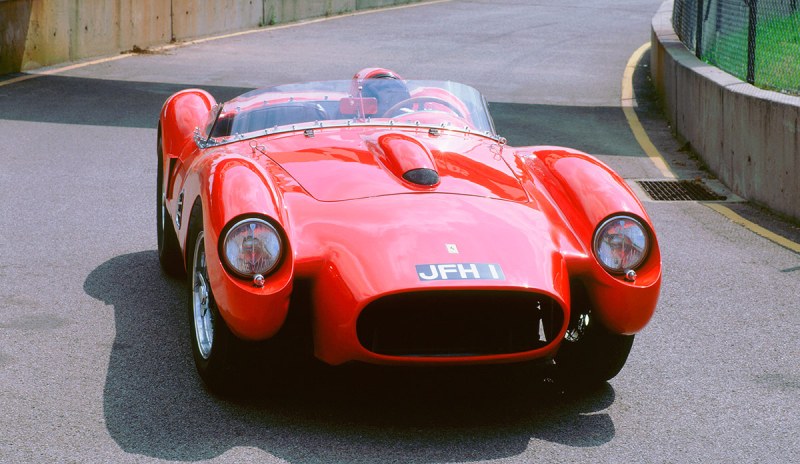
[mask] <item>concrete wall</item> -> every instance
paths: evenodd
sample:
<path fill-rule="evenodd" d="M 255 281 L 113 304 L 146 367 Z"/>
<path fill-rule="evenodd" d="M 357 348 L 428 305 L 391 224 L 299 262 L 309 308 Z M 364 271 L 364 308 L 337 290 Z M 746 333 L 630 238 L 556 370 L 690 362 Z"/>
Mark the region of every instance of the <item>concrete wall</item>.
<path fill-rule="evenodd" d="M 306 19 L 336 15 L 364 9 L 411 3 L 421 0 L 117 0 L 113 1 L 93 0 L 0 0 L 0 75 L 76 60 L 165 44 L 175 40 L 179 41 Z"/>
<path fill-rule="evenodd" d="M 759 89 L 697 59 L 679 40 L 672 27 L 671 21 L 673 0 L 666 0 L 652 21 L 651 71 L 658 92 L 662 98 L 667 115 L 678 135 L 688 141 L 712 172 L 738 195 L 800 220 L 800 98 Z"/>

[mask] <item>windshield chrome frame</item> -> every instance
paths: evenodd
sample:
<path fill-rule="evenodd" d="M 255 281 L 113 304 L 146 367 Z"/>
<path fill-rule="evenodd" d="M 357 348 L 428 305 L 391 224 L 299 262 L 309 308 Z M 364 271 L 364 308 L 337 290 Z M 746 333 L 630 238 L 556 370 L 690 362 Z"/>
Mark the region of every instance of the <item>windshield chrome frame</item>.
<path fill-rule="evenodd" d="M 483 127 L 476 128 L 467 120 L 463 126 L 452 120 L 447 121 L 423 122 L 410 118 L 406 120 L 371 116 L 355 115 L 349 119 L 324 119 L 271 127 L 243 133 L 232 133 L 214 137 L 214 128 L 226 107 L 234 107 L 229 109 L 238 113 L 239 109 L 238 102 L 263 95 L 281 94 L 293 101 L 292 94 L 301 95 L 308 92 L 330 91 L 347 94 L 345 87 L 350 86 L 350 93 L 361 97 L 361 82 L 343 81 L 328 81 L 310 82 L 275 86 L 248 92 L 227 102 L 219 103 L 210 111 L 213 115 L 206 127 L 195 127 L 194 140 L 197 146 L 202 149 L 258 138 L 303 131 L 307 136 L 317 130 L 330 129 L 365 128 L 369 127 L 414 130 L 424 129 L 432 133 L 447 132 L 481 136 L 499 142 L 505 140 L 496 131 L 485 97 L 477 90 L 467 85 L 450 81 L 435 81 L 413 80 L 404 82 L 412 86 L 416 84 L 420 88 L 440 88 L 449 92 L 455 87 L 463 88 L 466 92 L 460 95 L 457 91 L 454 96 L 461 99 L 463 94 L 469 97 L 483 120 Z"/>
<path fill-rule="evenodd" d="M 360 128 L 371 127 L 378 128 L 417 129 L 423 129 L 429 132 L 434 131 L 461 133 L 459 134 L 481 136 L 500 143 L 506 139 L 494 133 L 487 131 L 479 131 L 472 129 L 468 126 L 458 127 L 445 123 L 439 125 L 423 124 L 418 121 L 413 123 L 392 121 L 384 122 L 375 122 L 368 118 L 364 120 L 357 119 L 347 120 L 338 120 L 334 122 L 326 123 L 322 121 L 311 122 L 288 126 L 280 126 L 243 134 L 238 133 L 223 138 L 203 137 L 199 127 L 195 128 L 194 140 L 199 149 L 204 149 L 241 141 L 276 135 L 296 132 L 308 135 L 308 130 Z"/>

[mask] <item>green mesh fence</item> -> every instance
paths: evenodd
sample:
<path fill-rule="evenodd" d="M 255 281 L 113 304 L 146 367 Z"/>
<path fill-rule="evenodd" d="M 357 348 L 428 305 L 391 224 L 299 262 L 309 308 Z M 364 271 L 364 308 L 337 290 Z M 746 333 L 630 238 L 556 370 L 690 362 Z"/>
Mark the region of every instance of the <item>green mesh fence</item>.
<path fill-rule="evenodd" d="M 673 27 L 683 43 L 701 59 L 741 79 L 763 88 L 793 94 L 800 94 L 800 7 L 797 0 L 675 0 L 673 12 Z"/>

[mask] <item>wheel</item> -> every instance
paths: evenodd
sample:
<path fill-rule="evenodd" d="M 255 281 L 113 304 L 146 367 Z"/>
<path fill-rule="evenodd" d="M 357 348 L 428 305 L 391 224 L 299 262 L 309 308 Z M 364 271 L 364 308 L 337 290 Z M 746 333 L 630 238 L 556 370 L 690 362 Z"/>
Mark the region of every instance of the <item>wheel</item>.
<path fill-rule="evenodd" d="M 190 334 L 193 356 L 198 373 L 208 388 L 215 394 L 226 394 L 231 392 L 230 374 L 233 370 L 232 364 L 235 338 L 226 325 L 217 308 L 208 275 L 202 219 L 194 216 L 203 216 L 193 212 L 190 224 L 189 259 L 189 270 L 187 278 L 189 291 L 188 300 L 188 310 L 190 321 Z"/>
<path fill-rule="evenodd" d="M 428 96 L 420 96 L 416 97 L 412 97 L 397 103 L 384 112 L 383 118 L 390 118 L 395 116 L 395 113 L 399 113 L 400 110 L 404 108 L 408 108 L 415 104 L 434 103 L 445 106 L 450 110 L 458 117 L 463 119 L 465 116 L 455 105 L 441 98 Z"/>
<path fill-rule="evenodd" d="M 612 333 L 595 321 L 591 322 L 580 330 L 571 330 L 563 342 L 555 358 L 558 374 L 569 383 L 588 386 L 610 380 L 620 372 L 626 362 L 634 340 L 634 335 L 623 335 Z"/>
<path fill-rule="evenodd" d="M 157 167 L 157 195 L 156 215 L 157 233 L 158 253 L 160 265 L 165 273 L 170 276 L 178 278 L 184 277 L 185 273 L 182 255 L 175 230 L 171 223 L 166 207 L 166 196 L 164 190 L 164 166 L 162 152 L 162 147 L 161 128 L 159 124 L 157 142 L 157 154 L 158 158 Z"/>

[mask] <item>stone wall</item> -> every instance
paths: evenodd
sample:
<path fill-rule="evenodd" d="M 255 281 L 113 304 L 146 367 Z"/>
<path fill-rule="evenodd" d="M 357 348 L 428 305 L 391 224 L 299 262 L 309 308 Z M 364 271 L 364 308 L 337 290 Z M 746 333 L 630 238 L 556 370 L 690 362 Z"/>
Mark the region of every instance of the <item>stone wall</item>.
<path fill-rule="evenodd" d="M 697 59 L 681 42 L 674 31 L 671 22 L 673 0 L 666 0 L 652 21 L 651 72 L 658 92 L 661 96 L 667 116 L 678 136 L 686 140 L 714 174 L 736 194 L 800 221 L 800 98 L 759 89 Z"/>
<path fill-rule="evenodd" d="M 0 75 L 98 56 L 105 56 L 180 41 L 307 19 L 344 14 L 364 9 L 412 3 L 420 0 L 118 0 L 113 2 L 92 0 L 0 0 Z"/>

